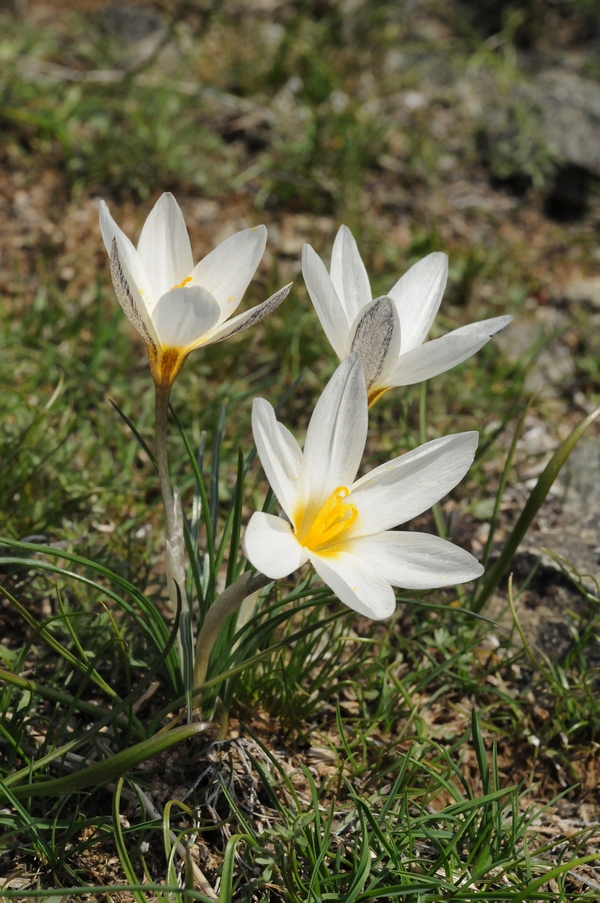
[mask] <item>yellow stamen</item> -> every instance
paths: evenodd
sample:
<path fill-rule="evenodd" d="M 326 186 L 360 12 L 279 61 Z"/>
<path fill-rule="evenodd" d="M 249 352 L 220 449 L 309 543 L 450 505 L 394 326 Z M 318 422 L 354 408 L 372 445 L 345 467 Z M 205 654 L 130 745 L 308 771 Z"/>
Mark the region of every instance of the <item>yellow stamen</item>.
<path fill-rule="evenodd" d="M 192 276 L 188 276 L 180 283 L 173 286 L 171 290 L 173 289 L 185 287 L 192 279 Z"/>
<path fill-rule="evenodd" d="M 324 551 L 327 547 L 336 543 L 339 536 L 343 533 L 356 521 L 358 514 L 356 507 L 350 503 L 344 503 L 344 499 L 351 493 L 346 487 L 341 486 L 335 489 L 327 499 L 314 519 L 309 529 L 305 535 L 299 534 L 298 539 L 301 544 L 312 551 Z"/>

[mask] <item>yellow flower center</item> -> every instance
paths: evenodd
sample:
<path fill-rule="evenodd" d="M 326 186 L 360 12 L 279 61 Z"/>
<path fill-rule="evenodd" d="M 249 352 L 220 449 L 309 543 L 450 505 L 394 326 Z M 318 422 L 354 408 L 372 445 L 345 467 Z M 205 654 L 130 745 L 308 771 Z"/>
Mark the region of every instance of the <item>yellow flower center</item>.
<path fill-rule="evenodd" d="M 157 348 L 153 345 L 148 345 L 148 355 L 151 373 L 155 383 L 159 386 L 166 387 L 172 385 L 182 366 L 189 352 L 182 348 L 170 347 L 161 347 Z"/>
<path fill-rule="evenodd" d="M 328 498 L 314 519 L 310 528 L 303 537 L 301 533 L 298 537 L 300 543 L 305 547 L 314 552 L 321 551 L 338 541 L 338 537 L 343 533 L 354 523 L 358 516 L 358 512 L 355 506 L 350 503 L 345 503 L 344 500 L 350 493 L 348 489 L 342 486 L 335 489 Z"/>
<path fill-rule="evenodd" d="M 185 287 L 192 279 L 192 276 L 188 276 L 180 283 L 173 286 L 171 290 L 173 289 Z"/>

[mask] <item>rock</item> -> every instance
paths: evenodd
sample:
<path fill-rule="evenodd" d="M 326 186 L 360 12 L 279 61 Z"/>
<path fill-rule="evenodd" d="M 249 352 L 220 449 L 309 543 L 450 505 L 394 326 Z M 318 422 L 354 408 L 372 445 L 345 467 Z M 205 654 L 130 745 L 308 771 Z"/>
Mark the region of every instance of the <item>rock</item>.
<path fill-rule="evenodd" d="M 523 546 L 530 551 L 535 551 L 544 559 L 546 550 L 563 558 L 573 572 L 582 576 L 584 582 L 592 587 L 600 577 L 600 446 L 596 438 L 584 438 L 576 445 L 564 467 L 555 486 L 562 493 L 545 503 L 546 515 L 543 509 L 534 528 L 526 538 Z M 552 562 L 545 558 L 547 565 Z"/>
<path fill-rule="evenodd" d="M 530 91 L 526 81 L 517 81 L 509 87 L 502 81 L 497 81 L 493 73 L 480 71 L 477 77 L 461 84 L 460 91 L 467 109 L 479 123 L 477 135 L 477 145 L 483 164 L 489 171 L 493 181 L 509 187 L 517 194 L 522 194 L 532 185 L 541 186 L 554 167 L 554 161 L 544 134 L 542 113 Z"/>
<path fill-rule="evenodd" d="M 567 302 L 574 304 L 582 304 L 587 305 L 596 310 L 600 310 L 600 277 L 593 277 L 579 279 L 570 284 L 564 291 L 564 297 Z"/>
<path fill-rule="evenodd" d="M 561 496 L 550 497 L 542 508 L 534 527 L 525 538 L 522 548 L 539 556 L 547 566 L 553 562 L 546 555 L 545 549 L 563 558 L 576 574 L 585 575 L 585 582 L 592 586 L 600 577 L 600 445 L 596 438 L 583 438 L 574 448 L 559 477 L 560 484 L 555 484 L 556 488 L 563 487 Z"/>
<path fill-rule="evenodd" d="M 541 111 L 544 136 L 550 149 L 559 162 L 585 171 L 596 178 L 600 178 L 600 84 L 563 69 L 552 69 L 541 73 L 529 87 L 531 98 Z"/>
<path fill-rule="evenodd" d="M 547 187 L 546 212 L 558 219 L 579 218 L 586 210 L 590 178 L 600 179 L 600 84 L 564 69 L 554 68 L 542 72 L 534 80 L 516 79 L 510 84 L 502 77 L 490 72 L 478 71 L 476 83 L 473 79 L 468 86 L 466 101 L 481 123 L 478 142 L 483 161 L 495 180 L 508 184 L 519 194 L 532 184 Z"/>
<path fill-rule="evenodd" d="M 113 37 L 125 43 L 134 43 L 146 41 L 150 37 L 155 37 L 158 32 L 164 32 L 164 21 L 158 12 L 149 8 L 140 6 L 130 2 L 120 0 L 120 2 L 110 3 L 102 12 L 102 22 L 105 30 Z"/>
<path fill-rule="evenodd" d="M 513 574 L 514 591 L 525 588 L 515 599 L 518 618 L 525 635 L 535 654 L 542 653 L 554 662 L 562 662 L 573 645 L 573 628 L 580 618 L 585 621 L 593 610 L 600 574 L 600 446 L 597 439 L 584 438 L 576 445 L 560 475 L 555 492 L 550 494 L 512 561 L 500 588 L 484 612 L 507 630 L 511 628 L 512 620 L 506 606 L 506 583 L 508 574 Z M 600 665 L 600 646 L 592 644 L 586 651 L 586 668 L 597 669 Z"/>
<path fill-rule="evenodd" d="M 563 69 L 553 69 L 542 73 L 531 86 L 532 98 L 541 111 L 544 138 L 557 163 L 557 168 L 550 191 L 546 199 L 546 213 L 558 219 L 578 219 L 586 212 L 589 187 L 589 177 L 600 178 L 600 144 L 598 137 L 600 130 L 600 84 Z"/>
<path fill-rule="evenodd" d="M 595 515 L 596 519 L 600 516 L 600 448 L 596 439 L 582 439 L 574 448 L 565 466 L 567 481 L 569 485 L 566 502 L 567 505 L 575 506 L 575 520 L 581 523 L 581 517 L 585 519 Z M 594 526 L 598 525 L 596 520 Z"/>

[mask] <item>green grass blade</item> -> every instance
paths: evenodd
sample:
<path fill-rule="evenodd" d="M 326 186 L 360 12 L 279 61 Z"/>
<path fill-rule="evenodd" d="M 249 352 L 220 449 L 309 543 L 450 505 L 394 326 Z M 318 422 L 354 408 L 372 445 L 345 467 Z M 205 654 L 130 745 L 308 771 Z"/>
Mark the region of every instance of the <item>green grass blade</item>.
<path fill-rule="evenodd" d="M 530 882 L 524 890 L 511 897 L 511 903 L 521 903 L 529 899 L 534 899 L 531 895 L 535 893 L 540 887 L 563 874 L 589 862 L 598 862 L 598 854 L 594 853 L 562 864 L 546 872 L 541 876 Z"/>
<path fill-rule="evenodd" d="M 240 541 L 242 522 L 243 490 L 244 478 L 244 458 L 241 448 L 238 453 L 238 462 L 237 477 L 232 500 L 231 509 L 232 514 L 231 521 L 231 535 L 229 545 L 229 556 L 226 580 L 226 586 L 233 582 L 238 575 L 240 565 L 238 558 L 240 551 Z"/>
<path fill-rule="evenodd" d="M 496 495 L 494 508 L 489 526 L 489 531 L 482 557 L 482 565 L 486 567 L 491 551 L 493 542 L 499 519 L 501 505 L 514 455 L 516 450 L 517 444 L 523 430 L 526 418 L 533 402 L 533 397 L 526 406 L 521 415 L 517 424 L 508 454 L 502 472 L 498 489 Z M 478 586 L 483 578 L 476 582 L 476 591 Z"/>
<path fill-rule="evenodd" d="M 427 429 L 427 380 L 421 382 L 419 398 L 419 432 L 421 444 L 425 444 L 428 440 Z M 431 507 L 432 512 L 438 534 L 441 538 L 447 538 L 448 531 L 439 502 L 435 502 Z"/>
<path fill-rule="evenodd" d="M 213 536 L 216 536 L 219 502 L 219 483 L 220 463 L 221 445 L 224 431 L 227 403 L 226 401 L 222 403 L 217 428 L 214 436 L 209 487 L 209 505 L 210 519 Z"/>
<path fill-rule="evenodd" d="M 113 805 L 112 809 L 113 817 L 113 824 L 115 843 L 117 854 L 126 877 L 132 886 L 135 886 L 137 882 L 135 873 L 127 851 L 122 832 L 120 816 L 120 800 L 124 779 L 119 777 L 113 797 Z M 134 898 L 137 903 L 147 903 L 147 899 L 144 893 L 136 890 L 132 892 Z"/>
<path fill-rule="evenodd" d="M 121 724 L 124 720 L 124 726 L 130 727 L 132 722 L 131 716 L 125 719 L 122 718 L 124 711 L 130 710 L 136 700 L 145 692 L 160 669 L 174 644 L 178 631 L 181 608 L 179 603 L 169 640 L 164 649 L 150 668 L 145 676 L 130 693 L 116 707 L 109 711 L 103 710 L 93 706 L 84 706 L 82 702 L 78 699 L 78 707 L 96 716 L 102 711 L 103 717 L 83 733 L 66 744 L 32 763 L 30 767 L 11 773 L 5 780 L 6 785 L 11 786 L 23 779 L 27 779 L 33 772 L 72 751 L 83 743 L 88 743 L 90 739 L 108 725 Z M 10 682 L 16 685 L 29 684 L 34 683 L 18 677 L 10 675 Z M 0 672 L 1 680 L 7 672 Z M 28 685 L 29 692 L 34 692 Z M 47 695 L 46 691 L 40 695 Z M 75 700 L 71 698 L 72 705 Z"/>
<path fill-rule="evenodd" d="M 236 848 L 240 842 L 245 842 L 258 849 L 258 845 L 251 835 L 239 833 L 232 836 L 228 840 L 224 855 L 221 873 L 221 883 L 219 895 L 219 903 L 230 903 L 234 899 L 233 892 L 233 883 Z"/>
<path fill-rule="evenodd" d="M 491 789 L 490 774 L 486 751 L 481 732 L 477 716 L 477 711 L 473 707 L 471 716 L 472 740 L 479 768 L 484 795 L 490 793 Z"/>
<path fill-rule="evenodd" d="M 30 890 L 21 889 L 14 891 L 1 889 L 0 900 L 13 900 L 17 903 L 24 899 L 35 899 L 56 897 L 67 899 L 71 897 L 81 896 L 87 898 L 93 894 L 101 894 L 110 900 L 110 895 L 140 892 L 145 894 L 168 893 L 174 894 L 178 898 L 182 898 L 182 889 L 177 886 L 150 884 L 111 884 L 110 886 L 104 885 L 88 885 L 75 887 L 49 888 Z M 185 890 L 185 899 L 196 900 L 200 903 L 214 903 L 214 899 L 198 891 L 192 890 Z M 150 903 L 150 897 L 144 897 L 144 903 Z"/>
<path fill-rule="evenodd" d="M 98 563 L 62 549 L 9 539 L 2 539 L 2 543 L 9 547 L 70 561 L 97 574 L 115 584 L 127 593 L 137 605 L 139 609 L 105 585 L 99 584 L 87 577 L 74 571 L 68 570 L 41 560 L 21 559 L 13 557 L 0 557 L 0 564 L 21 564 L 30 568 L 36 567 L 92 587 L 110 598 L 130 614 L 160 652 L 168 641 L 169 629 L 162 614 L 145 594 L 123 577 Z M 173 688 L 179 691 L 181 686 L 179 661 L 176 650 L 172 649 L 165 666 Z M 23 617 L 29 622 L 29 615 L 18 602 L 7 595 L 18 608 Z M 114 691 L 109 688 L 110 695 L 114 695 Z"/>
<path fill-rule="evenodd" d="M 206 592 L 202 587 L 202 582 L 197 578 L 197 591 L 200 604 L 201 619 L 214 598 L 216 577 L 214 533 L 212 526 L 209 501 L 204 482 L 198 457 L 195 453 L 190 441 L 176 412 L 171 405 L 170 409 L 185 447 L 195 480 L 195 486 L 200 496 L 206 539 L 206 558 L 209 568 L 209 575 L 201 575 L 205 578 Z M 193 543 L 186 520 L 184 521 L 186 545 L 190 561 L 198 559 L 197 543 Z"/>
<path fill-rule="evenodd" d="M 202 500 L 199 487 L 196 483 L 194 487 L 191 522 L 188 530 L 185 530 L 185 539 L 189 562 L 188 578 L 186 584 L 187 598 L 192 600 L 194 587 L 195 588 L 199 606 L 201 613 L 205 610 L 204 588 L 202 577 L 202 569 L 198 550 L 202 517 Z M 199 447 L 194 459 L 198 473 L 202 474 L 205 445 L 205 435 L 203 432 Z M 184 516 L 184 527 L 186 525 Z"/>
<path fill-rule="evenodd" d="M 149 445 L 140 433 L 133 422 L 119 407 L 112 399 L 109 399 L 111 405 L 121 418 L 133 435 L 140 446 L 148 456 L 154 467 L 156 468 L 157 464 L 155 456 Z"/>
<path fill-rule="evenodd" d="M 472 610 L 476 613 L 481 612 L 497 587 L 526 533 L 538 512 L 560 471 L 575 446 L 587 429 L 600 415 L 600 406 L 575 427 L 567 438 L 557 449 L 539 477 L 534 488 L 531 492 L 523 510 L 508 538 L 497 561 L 488 572 L 484 580 L 480 591 L 473 601 Z"/>
<path fill-rule="evenodd" d="M 21 690 L 67 706 L 72 706 L 76 709 L 87 714 L 96 716 L 100 714 L 113 715 L 112 711 L 103 708 L 95 704 L 86 702 L 63 691 L 60 691 L 6 670 L 0 668 L 0 682 L 7 683 Z M 122 726 L 126 726 L 128 722 L 124 720 Z"/>
<path fill-rule="evenodd" d="M 87 671 L 87 662 L 82 662 L 64 647 L 64 645 L 51 634 L 44 625 L 39 623 L 4 587 L 0 586 L 0 590 L 27 623 L 35 629 L 37 633 L 52 650 L 62 657 L 71 665 L 81 671 Z M 91 676 L 95 683 L 111 698 L 117 698 L 117 694 L 95 670 Z M 19 563 L 32 564 L 26 560 L 10 558 L 9 561 Z M 7 560 L 0 558 L 0 564 Z M 42 561 L 37 564 L 44 564 Z"/>
<path fill-rule="evenodd" d="M 42 796 L 56 796 L 67 793 L 72 793 L 92 787 L 97 787 L 114 780 L 143 762 L 176 744 L 186 740 L 206 730 L 209 723 L 201 722 L 173 728 L 172 730 L 160 733 L 112 756 L 103 761 L 86 767 L 71 775 L 51 780 L 15 787 L 12 792 L 14 796 L 18 800 Z"/>

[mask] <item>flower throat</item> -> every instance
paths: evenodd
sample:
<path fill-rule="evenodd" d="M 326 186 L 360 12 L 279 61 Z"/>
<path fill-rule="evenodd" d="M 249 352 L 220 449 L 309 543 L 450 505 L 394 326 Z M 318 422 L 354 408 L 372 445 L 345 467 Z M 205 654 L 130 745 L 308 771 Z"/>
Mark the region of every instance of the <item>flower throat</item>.
<path fill-rule="evenodd" d="M 355 506 L 350 503 L 345 503 L 344 500 L 350 493 L 346 487 L 341 486 L 336 488 L 327 499 L 321 508 L 305 536 L 299 535 L 298 539 L 303 546 L 314 552 L 321 551 L 328 546 L 333 544 L 337 541 L 339 536 L 343 533 L 354 523 L 358 516 L 358 512 Z"/>

